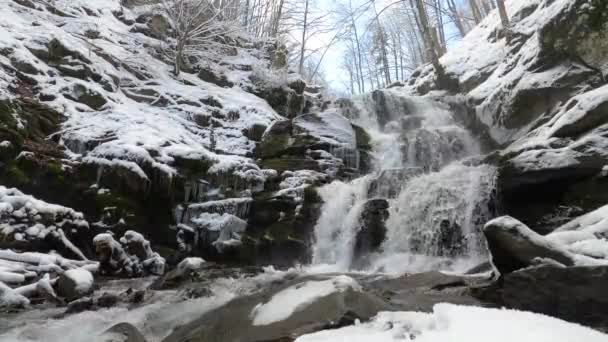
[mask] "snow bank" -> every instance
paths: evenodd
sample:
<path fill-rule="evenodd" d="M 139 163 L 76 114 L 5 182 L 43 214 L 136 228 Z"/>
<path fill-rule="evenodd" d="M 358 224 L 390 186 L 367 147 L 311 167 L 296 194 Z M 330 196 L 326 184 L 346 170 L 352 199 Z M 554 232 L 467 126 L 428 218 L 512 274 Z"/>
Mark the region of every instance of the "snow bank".
<path fill-rule="evenodd" d="M 572 342 L 576 341 L 595 342 L 603 342 L 608 341 L 608 335 L 599 332 L 582 326 L 539 314 L 512 310 L 491 309 L 476 307 L 459 306 L 450 304 L 436 304 L 432 313 L 408 312 L 380 312 L 371 322 L 358 324 L 335 330 L 328 330 L 302 336 L 295 342 L 334 342 L 338 341 L 361 342 L 380 342 L 403 341 L 430 342 L 510 342 L 514 341 L 527 342 Z"/>
<path fill-rule="evenodd" d="M 294 313 L 302 309 L 311 304 L 316 300 L 330 295 L 336 292 L 342 292 L 349 289 L 361 291 L 359 284 L 352 278 L 343 275 L 322 281 L 310 281 L 290 287 L 277 293 L 266 303 L 261 303 L 255 307 L 251 313 L 253 320 L 253 325 L 259 326 L 272 324 L 287 319 Z"/>

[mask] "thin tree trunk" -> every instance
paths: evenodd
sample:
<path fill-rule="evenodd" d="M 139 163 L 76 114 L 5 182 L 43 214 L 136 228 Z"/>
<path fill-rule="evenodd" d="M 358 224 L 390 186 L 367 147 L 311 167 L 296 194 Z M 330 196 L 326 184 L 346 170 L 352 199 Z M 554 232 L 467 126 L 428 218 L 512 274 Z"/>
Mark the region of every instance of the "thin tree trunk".
<path fill-rule="evenodd" d="M 375 17 L 378 28 L 381 34 L 381 40 L 380 38 L 381 48 L 381 55 L 386 82 L 388 84 L 392 83 L 390 75 L 390 68 L 388 58 L 388 53 L 386 45 L 386 33 L 379 19 L 379 14 L 375 5 L 375 0 L 372 0 L 375 13 Z"/>
<path fill-rule="evenodd" d="M 505 5 L 504 0 L 496 0 L 496 2 L 499 12 L 502 23 L 504 29 L 508 29 L 509 25 L 509 19 L 507 13 L 507 11 Z"/>
<path fill-rule="evenodd" d="M 362 57 L 361 49 L 360 45 L 360 41 L 357 28 L 356 23 L 353 12 L 352 11 L 352 0 L 349 0 L 349 6 L 352 28 L 353 26 L 353 31 L 356 44 L 357 53 L 358 61 L 356 67 L 358 66 L 359 73 L 361 74 L 361 78 L 363 78 Z M 362 92 L 365 92 L 365 86 L 363 81 L 362 84 Z"/>
<path fill-rule="evenodd" d="M 459 12 L 454 0 L 447 0 L 447 3 L 450 14 L 450 16 L 458 30 L 462 38 L 463 37 L 464 37 L 467 33 L 464 26 Z"/>
<path fill-rule="evenodd" d="M 302 38 L 300 54 L 299 69 L 298 69 L 300 74 L 304 73 L 303 72 L 304 62 L 305 49 L 306 39 L 307 29 L 308 21 L 307 23 L 308 18 L 309 4 L 309 0 L 305 0 L 305 10 L 304 14 Z"/>
<path fill-rule="evenodd" d="M 418 12 L 418 16 L 420 20 L 421 25 L 423 29 L 423 35 L 427 43 L 429 56 L 434 67 L 439 83 L 444 79 L 444 70 L 442 66 L 439 61 L 438 55 L 433 42 L 433 39 L 425 9 L 424 4 L 422 0 L 416 0 L 416 5 Z"/>
<path fill-rule="evenodd" d="M 469 0 L 469 4 L 471 8 L 472 13 L 474 18 L 475 23 L 478 24 L 480 23 L 482 18 L 481 13 L 478 6 L 476 2 L 476 0 Z"/>

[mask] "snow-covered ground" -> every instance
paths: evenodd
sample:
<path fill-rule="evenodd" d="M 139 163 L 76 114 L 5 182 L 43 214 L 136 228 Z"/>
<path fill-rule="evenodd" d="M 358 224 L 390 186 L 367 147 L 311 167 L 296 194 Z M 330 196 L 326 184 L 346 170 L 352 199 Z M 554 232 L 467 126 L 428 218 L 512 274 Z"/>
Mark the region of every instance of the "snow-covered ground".
<path fill-rule="evenodd" d="M 599 332 L 582 326 L 539 314 L 510 310 L 460 306 L 448 304 L 436 304 L 433 313 L 409 312 L 381 312 L 371 322 L 361 323 L 335 330 L 328 330 L 302 336 L 296 342 L 388 342 L 396 341 L 437 342 L 510 342 L 514 341 L 527 342 L 574 342 L 578 341 L 593 342 L 603 342 L 608 341 L 608 335 Z"/>

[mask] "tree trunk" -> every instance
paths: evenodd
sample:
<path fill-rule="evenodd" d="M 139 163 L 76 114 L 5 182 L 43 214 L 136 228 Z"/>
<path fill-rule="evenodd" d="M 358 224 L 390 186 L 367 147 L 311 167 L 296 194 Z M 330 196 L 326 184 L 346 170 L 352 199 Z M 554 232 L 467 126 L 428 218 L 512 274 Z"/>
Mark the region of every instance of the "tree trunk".
<path fill-rule="evenodd" d="M 434 45 L 433 39 L 426 11 L 424 4 L 422 0 L 415 0 L 418 15 L 423 32 L 422 33 L 424 38 L 427 43 L 429 57 L 434 68 L 437 76 L 438 83 L 442 83 L 445 73 L 442 65 L 440 64 L 436 49 Z"/>
<path fill-rule="evenodd" d="M 299 66 L 299 73 L 301 74 L 303 73 L 304 63 L 305 48 L 306 40 L 307 29 L 308 21 L 307 23 L 308 18 L 309 4 L 309 0 L 305 0 L 305 9 L 303 22 L 302 37 Z"/>
<path fill-rule="evenodd" d="M 458 8 L 454 1 L 455 0 L 447 0 L 447 4 L 449 9 L 451 19 L 452 19 L 459 32 L 462 38 L 463 37 L 464 37 L 467 33 L 462 21 L 462 19 L 458 10 Z"/>
<path fill-rule="evenodd" d="M 352 27 L 353 27 L 355 42 L 356 43 L 357 55 L 358 63 L 356 63 L 356 67 L 357 67 L 362 79 L 363 79 L 362 54 L 360 45 L 360 41 L 357 28 L 356 23 L 354 16 L 354 14 L 352 11 L 352 0 L 349 0 L 349 7 Z M 362 85 L 362 92 L 365 92 L 365 83 L 363 80 Z"/>
<path fill-rule="evenodd" d="M 507 31 L 509 27 L 509 20 L 506 9 L 505 5 L 504 0 L 496 0 L 496 2 L 499 12 L 503 27 Z"/>
<path fill-rule="evenodd" d="M 482 19 L 480 10 L 476 2 L 476 0 L 469 0 L 469 2 L 474 19 L 475 23 L 478 24 L 481 22 L 481 18 Z"/>
<path fill-rule="evenodd" d="M 376 6 L 375 0 L 372 0 L 375 13 L 375 17 L 378 28 L 381 34 L 381 40 L 380 38 L 381 48 L 381 56 L 383 65 L 383 69 L 385 74 L 385 80 L 387 85 L 391 83 L 390 69 L 388 57 L 388 53 L 386 43 L 386 33 L 379 19 L 379 14 L 377 10 L 375 4 Z"/>

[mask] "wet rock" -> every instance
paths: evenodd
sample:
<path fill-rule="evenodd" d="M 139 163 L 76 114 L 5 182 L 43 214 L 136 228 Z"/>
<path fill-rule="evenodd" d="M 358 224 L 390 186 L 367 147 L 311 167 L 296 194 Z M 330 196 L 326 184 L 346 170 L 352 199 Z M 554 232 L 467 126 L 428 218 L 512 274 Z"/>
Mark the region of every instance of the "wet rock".
<path fill-rule="evenodd" d="M 115 294 L 106 292 L 101 295 L 101 296 L 97 298 L 95 304 L 100 307 L 103 308 L 111 308 L 115 306 L 120 302 L 121 302 L 121 297 Z"/>
<path fill-rule="evenodd" d="M 378 250 L 381 245 L 385 240 L 387 231 L 385 223 L 389 215 L 388 209 L 389 205 L 388 201 L 384 199 L 373 199 L 366 202 L 362 211 L 361 218 L 361 228 L 356 236 L 354 251 L 355 258 L 360 258 Z"/>
<path fill-rule="evenodd" d="M 284 339 L 293 339 L 303 334 L 337 326 L 342 322 L 350 322 L 357 319 L 364 320 L 371 318 L 379 311 L 388 309 L 390 307 L 376 296 L 361 291 L 356 283 L 350 286 L 351 279 L 345 276 L 331 278 L 325 277 L 312 277 L 308 279 L 300 279 L 255 295 L 239 298 L 177 329 L 163 341 L 164 342 L 221 340 L 225 342 L 240 341 L 278 341 Z M 276 317 L 266 315 L 264 304 L 271 306 L 277 304 L 271 300 L 276 295 L 281 296 L 290 291 L 294 291 L 294 295 L 298 296 L 298 289 L 307 286 L 336 286 L 339 290 L 320 295 L 298 306 L 293 312 L 288 308 L 284 314 L 280 314 Z"/>
<path fill-rule="evenodd" d="M 466 242 L 464 234 L 459 224 L 446 219 L 440 220 L 439 229 L 439 233 L 437 239 L 438 249 L 438 255 L 443 256 L 447 256 L 454 257 L 458 255 L 458 251 L 463 249 Z"/>
<path fill-rule="evenodd" d="M 93 276 L 90 272 L 83 269 L 73 269 L 65 272 L 58 278 L 56 285 L 56 292 L 59 297 L 65 298 L 65 300 L 69 302 L 83 297 L 90 294 L 94 291 L 94 281 Z"/>
<path fill-rule="evenodd" d="M 511 217 L 506 216 L 488 222 L 484 228 L 484 234 L 487 240 L 489 249 L 492 256 L 492 263 L 501 274 L 505 275 L 514 271 L 531 266 L 545 259 L 549 259 L 566 266 L 571 266 L 575 264 L 571 254 L 568 253 L 559 246 L 533 231 L 522 223 Z"/>
<path fill-rule="evenodd" d="M 95 304 L 93 298 L 87 297 L 75 300 L 69 303 L 68 304 L 65 314 L 73 314 L 88 311 L 94 310 L 95 306 Z"/>
<path fill-rule="evenodd" d="M 421 174 L 425 171 L 422 168 L 414 167 L 408 168 L 385 169 L 381 171 L 376 178 L 373 179 L 369 187 L 369 196 L 372 197 L 395 198 L 399 193 L 404 184 L 406 184 L 408 180 Z"/>
<path fill-rule="evenodd" d="M 113 326 L 107 330 L 100 336 L 104 342 L 146 342 L 145 338 L 138 329 L 129 323 L 120 323 Z"/>
<path fill-rule="evenodd" d="M 435 304 L 443 302 L 447 302 L 455 304 L 481 306 L 490 306 L 491 303 L 482 301 L 473 296 L 471 288 L 479 286 L 487 285 L 488 279 L 481 277 L 465 277 L 445 274 L 440 272 L 433 271 L 429 272 L 419 273 L 405 275 L 398 277 L 372 277 L 362 282 L 369 291 L 384 299 L 386 301 L 400 311 L 432 312 Z"/>

